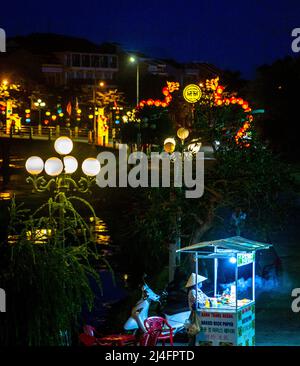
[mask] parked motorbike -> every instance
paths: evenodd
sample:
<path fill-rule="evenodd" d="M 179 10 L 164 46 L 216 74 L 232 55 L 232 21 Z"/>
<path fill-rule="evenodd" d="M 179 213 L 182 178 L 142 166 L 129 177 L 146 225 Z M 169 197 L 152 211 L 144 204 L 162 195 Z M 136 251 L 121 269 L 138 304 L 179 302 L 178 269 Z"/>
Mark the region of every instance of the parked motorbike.
<path fill-rule="evenodd" d="M 144 325 L 144 320 L 148 318 L 149 309 L 151 302 L 160 302 L 161 298 L 167 295 L 165 291 L 162 295 L 157 295 L 145 282 L 142 288 L 142 296 L 140 300 L 136 303 L 131 312 L 131 315 L 124 325 L 124 329 L 128 331 L 136 331 L 140 329 L 141 331 L 146 332 Z M 180 309 L 184 311 L 179 311 L 172 314 L 162 313 L 157 314 L 164 317 L 168 322 L 170 326 L 174 329 L 173 333 L 175 334 L 179 332 L 184 329 L 184 325 L 186 321 L 190 315 L 190 310 L 184 309 Z"/>

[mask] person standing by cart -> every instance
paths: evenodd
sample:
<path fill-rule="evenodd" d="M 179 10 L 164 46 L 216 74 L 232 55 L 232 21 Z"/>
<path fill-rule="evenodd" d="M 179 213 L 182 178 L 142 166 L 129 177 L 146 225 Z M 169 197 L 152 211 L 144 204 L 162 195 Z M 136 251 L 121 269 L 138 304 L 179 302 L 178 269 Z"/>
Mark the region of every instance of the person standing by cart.
<path fill-rule="evenodd" d="M 210 300 L 207 295 L 201 290 L 202 284 L 207 278 L 203 276 L 192 273 L 187 282 L 185 287 L 187 288 L 188 292 L 188 300 L 189 308 L 191 312 L 189 319 L 187 328 L 187 332 L 189 337 L 189 345 L 191 346 L 195 345 L 196 334 L 200 331 L 200 321 L 196 311 L 200 308 L 205 306 L 206 302 Z"/>

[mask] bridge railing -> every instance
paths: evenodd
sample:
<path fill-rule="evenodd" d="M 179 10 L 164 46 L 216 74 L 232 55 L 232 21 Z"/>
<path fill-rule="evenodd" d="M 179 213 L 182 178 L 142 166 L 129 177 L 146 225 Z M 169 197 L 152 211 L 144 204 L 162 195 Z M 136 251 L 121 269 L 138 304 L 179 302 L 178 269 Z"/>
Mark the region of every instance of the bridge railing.
<path fill-rule="evenodd" d="M 74 139 L 78 139 L 85 140 L 88 142 L 91 137 L 92 132 L 86 129 L 82 128 L 70 128 L 58 126 L 56 127 L 49 126 L 45 127 L 33 126 L 23 126 L 19 129 L 13 127 L 9 131 L 4 127 L 0 127 L 0 136 L 7 137 L 21 138 L 38 139 L 54 139 L 60 136 L 68 136 Z"/>

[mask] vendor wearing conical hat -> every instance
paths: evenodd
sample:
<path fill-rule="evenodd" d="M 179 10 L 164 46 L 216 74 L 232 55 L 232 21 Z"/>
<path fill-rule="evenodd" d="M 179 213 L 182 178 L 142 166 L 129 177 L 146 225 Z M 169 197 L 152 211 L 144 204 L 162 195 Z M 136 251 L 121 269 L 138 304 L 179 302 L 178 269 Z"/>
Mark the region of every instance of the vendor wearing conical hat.
<path fill-rule="evenodd" d="M 201 289 L 202 285 L 202 282 L 206 280 L 207 278 L 203 276 L 192 273 L 187 282 L 185 287 L 188 289 L 188 301 L 190 310 L 196 310 L 196 301 L 198 306 L 199 307 L 204 307 L 205 303 L 208 298 Z"/>

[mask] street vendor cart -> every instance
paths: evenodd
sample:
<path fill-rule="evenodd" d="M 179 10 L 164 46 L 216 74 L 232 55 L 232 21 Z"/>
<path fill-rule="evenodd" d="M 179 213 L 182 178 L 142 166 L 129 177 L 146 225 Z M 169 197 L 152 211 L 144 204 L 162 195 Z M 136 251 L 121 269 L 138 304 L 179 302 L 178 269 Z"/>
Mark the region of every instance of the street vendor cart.
<path fill-rule="evenodd" d="M 196 303 L 196 311 L 199 316 L 201 325 L 200 330 L 196 337 L 196 345 L 219 346 L 255 346 L 255 251 L 268 249 L 271 245 L 254 241 L 237 236 L 228 238 L 212 241 L 208 241 L 192 245 L 178 250 L 181 253 L 190 253 L 194 256 L 196 278 L 198 278 L 198 273 L 204 273 L 209 279 L 208 284 L 211 288 L 206 293 L 209 297 L 204 306 Z"/>

